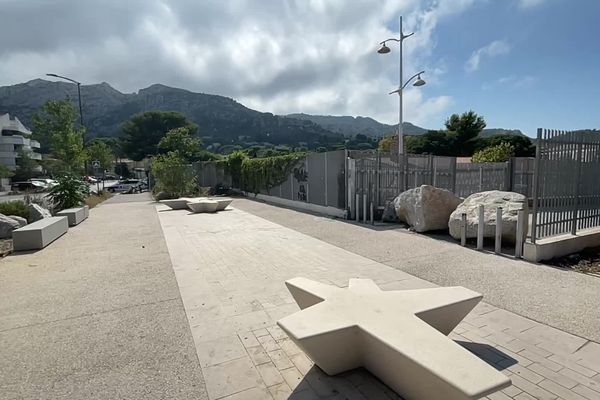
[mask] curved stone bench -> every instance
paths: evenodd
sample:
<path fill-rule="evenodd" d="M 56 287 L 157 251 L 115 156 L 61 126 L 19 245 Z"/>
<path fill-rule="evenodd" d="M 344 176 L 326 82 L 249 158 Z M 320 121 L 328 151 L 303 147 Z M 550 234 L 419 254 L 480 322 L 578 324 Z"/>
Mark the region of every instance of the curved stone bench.
<path fill-rule="evenodd" d="M 463 287 L 451 287 L 396 291 L 383 291 L 370 279 L 350 279 L 349 287 L 344 289 L 301 278 L 295 278 L 285 283 L 302 311 L 279 320 L 278 324 L 299 347 L 327 374 L 332 375 L 363 366 L 406 399 L 449 400 L 478 399 L 510 385 L 511 381 L 504 375 L 450 339 L 446 337 L 483 297 L 479 294 Z"/>
<path fill-rule="evenodd" d="M 61 211 L 56 214 L 58 216 L 65 216 L 68 220 L 69 226 L 76 226 L 84 220 L 89 216 L 89 208 L 86 204 L 86 206 L 82 207 L 66 209 Z"/>
<path fill-rule="evenodd" d="M 52 217 L 42 219 L 15 230 L 12 232 L 13 242 L 13 247 L 15 251 L 41 249 L 45 247 L 68 231 L 68 218 L 64 216 Z"/>
<path fill-rule="evenodd" d="M 221 198 L 215 197 L 217 198 L 209 198 L 209 200 L 217 201 L 218 203 L 217 211 L 221 211 L 225 209 L 233 200 L 234 199 L 228 198 Z"/>
<path fill-rule="evenodd" d="M 194 213 L 212 213 L 216 212 L 219 205 L 218 201 L 208 200 L 200 200 L 198 201 L 188 202 L 187 207 Z"/>

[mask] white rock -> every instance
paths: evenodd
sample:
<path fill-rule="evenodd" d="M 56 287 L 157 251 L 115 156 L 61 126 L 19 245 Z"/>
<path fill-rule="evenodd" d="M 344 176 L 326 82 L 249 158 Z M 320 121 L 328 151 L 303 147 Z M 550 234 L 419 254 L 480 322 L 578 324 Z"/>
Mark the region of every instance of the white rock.
<path fill-rule="evenodd" d="M 12 231 L 20 227 L 19 223 L 13 219 L 2 214 L 0 214 L 0 239 L 12 238 Z"/>
<path fill-rule="evenodd" d="M 399 220 L 408 224 L 418 232 L 423 232 L 433 230 L 447 229 L 449 216 L 461 202 L 460 198 L 456 196 L 451 192 L 447 190 L 438 188 L 428 185 L 423 185 L 417 188 L 410 189 L 400 194 L 394 201 L 395 210 Z"/>
<path fill-rule="evenodd" d="M 448 225 L 451 236 L 456 239 L 460 239 L 460 231 L 461 217 L 462 213 L 466 213 L 467 221 L 467 227 L 466 238 L 476 238 L 479 218 L 478 213 L 478 208 L 481 203 L 484 207 L 484 219 L 485 223 L 484 232 L 484 237 L 495 237 L 496 218 L 497 208 L 501 206 L 503 210 L 502 219 L 502 236 L 503 240 L 514 242 L 516 237 L 517 215 L 519 210 L 524 209 L 526 217 L 528 214 L 528 202 L 526 196 L 518 193 L 501 191 L 487 191 L 470 195 L 461 203 L 451 215 L 449 219 Z M 527 228 L 528 218 L 525 218 L 525 228 L 523 233 L 524 239 L 527 233 Z"/>
<path fill-rule="evenodd" d="M 30 220 L 33 222 L 40 220 L 44 218 L 48 218 L 52 217 L 50 211 L 34 203 L 30 203 L 28 207 L 30 216 Z"/>
<path fill-rule="evenodd" d="M 28 223 L 27 219 L 24 218 L 19 216 L 9 215 L 8 218 L 10 218 L 14 220 L 19 223 L 19 227 L 22 227 L 28 224 Z"/>

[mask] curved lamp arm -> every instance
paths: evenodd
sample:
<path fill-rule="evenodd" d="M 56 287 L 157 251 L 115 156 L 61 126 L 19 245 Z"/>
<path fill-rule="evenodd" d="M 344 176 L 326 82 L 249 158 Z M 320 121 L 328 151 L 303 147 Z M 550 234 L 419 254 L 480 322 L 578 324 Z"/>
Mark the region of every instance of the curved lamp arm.
<path fill-rule="evenodd" d="M 82 84 L 81 83 L 70 78 L 62 76 L 55 74 L 49 73 L 45 75 L 49 76 L 59 78 L 69 81 L 78 85 Z"/>
<path fill-rule="evenodd" d="M 425 73 L 425 71 L 420 71 L 409 78 L 402 87 L 403 90 L 414 78 L 415 78 L 420 75 Z"/>

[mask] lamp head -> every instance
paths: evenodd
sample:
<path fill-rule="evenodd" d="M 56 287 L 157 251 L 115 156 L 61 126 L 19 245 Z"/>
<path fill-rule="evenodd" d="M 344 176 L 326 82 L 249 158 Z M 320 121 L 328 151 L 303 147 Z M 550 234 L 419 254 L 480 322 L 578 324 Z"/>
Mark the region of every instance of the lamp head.
<path fill-rule="evenodd" d="M 381 45 L 381 47 L 376 51 L 380 54 L 386 54 L 391 52 L 390 48 L 386 46 L 385 42 L 382 42 Z"/>
<path fill-rule="evenodd" d="M 422 86 L 426 84 L 426 82 L 422 79 L 421 78 L 420 74 L 419 74 L 416 80 L 413 85 L 413 86 L 418 87 Z"/>

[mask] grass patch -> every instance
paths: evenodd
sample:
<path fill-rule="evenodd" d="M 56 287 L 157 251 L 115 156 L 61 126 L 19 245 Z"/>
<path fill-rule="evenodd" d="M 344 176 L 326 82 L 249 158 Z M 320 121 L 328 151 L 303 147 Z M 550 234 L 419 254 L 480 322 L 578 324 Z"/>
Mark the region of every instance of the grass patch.
<path fill-rule="evenodd" d="M 8 216 L 10 215 L 24 217 L 22 218 L 29 219 L 29 213 L 27 205 L 23 201 L 17 200 L 12 201 L 4 202 L 0 202 L 0 214 Z"/>
<path fill-rule="evenodd" d="M 85 203 L 90 209 L 93 208 L 99 204 L 112 197 L 113 195 L 107 192 L 102 192 L 99 194 L 92 194 L 85 199 Z"/>

